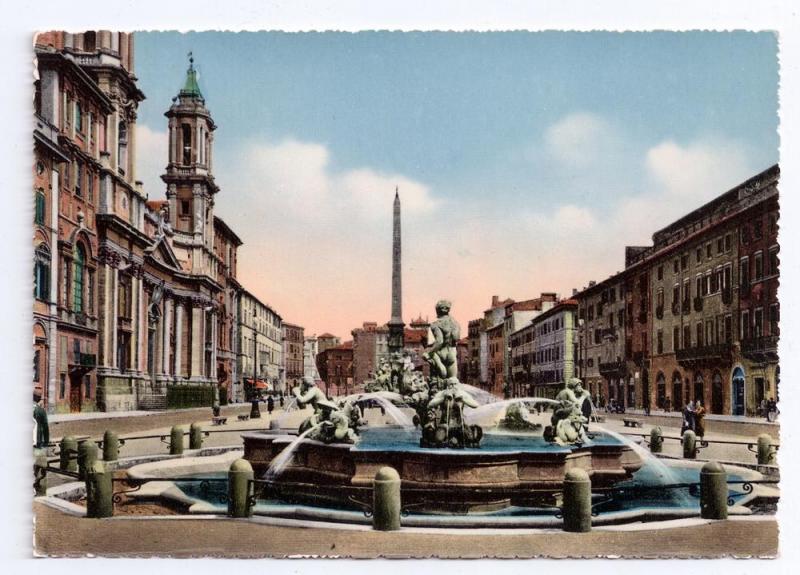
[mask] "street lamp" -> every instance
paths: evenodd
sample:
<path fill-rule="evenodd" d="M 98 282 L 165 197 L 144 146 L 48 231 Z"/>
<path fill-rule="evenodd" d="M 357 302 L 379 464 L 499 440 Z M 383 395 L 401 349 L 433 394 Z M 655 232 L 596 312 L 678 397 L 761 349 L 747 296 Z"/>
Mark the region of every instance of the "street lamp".
<path fill-rule="evenodd" d="M 251 328 L 253 332 L 253 383 L 251 393 L 251 406 L 250 419 L 260 419 L 259 399 L 257 391 L 257 337 L 258 333 L 256 329 L 257 307 L 254 303 L 253 312 L 253 322 Z"/>

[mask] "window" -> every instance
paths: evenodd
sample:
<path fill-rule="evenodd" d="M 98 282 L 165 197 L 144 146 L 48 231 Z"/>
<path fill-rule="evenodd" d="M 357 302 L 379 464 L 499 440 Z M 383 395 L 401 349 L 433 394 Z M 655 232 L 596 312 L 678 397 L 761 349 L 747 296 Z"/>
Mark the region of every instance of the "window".
<path fill-rule="evenodd" d="M 87 169 L 86 178 L 87 195 L 87 199 L 90 203 L 94 203 L 94 180 L 93 173 Z"/>
<path fill-rule="evenodd" d="M 46 200 L 44 192 L 42 189 L 36 190 L 35 199 L 35 224 L 40 225 L 44 225 L 46 217 Z"/>
<path fill-rule="evenodd" d="M 84 376 L 84 382 L 85 398 L 88 398 L 87 399 L 91 398 L 91 376 L 87 374 L 87 375 Z"/>
<path fill-rule="evenodd" d="M 754 280 L 757 281 L 763 279 L 763 261 L 762 252 L 757 252 L 754 256 Z"/>
<path fill-rule="evenodd" d="M 657 269 L 657 278 L 658 280 L 662 280 L 663 278 L 663 265 L 659 265 Z"/>
<path fill-rule="evenodd" d="M 714 345 L 714 325 L 713 320 L 706 320 L 705 341 L 706 345 Z"/>
<path fill-rule="evenodd" d="M 740 338 L 744 340 L 750 339 L 750 317 L 749 310 L 745 310 L 741 312 L 740 333 Z"/>
<path fill-rule="evenodd" d="M 83 166 L 80 161 L 76 161 L 75 168 L 75 182 L 74 191 L 77 196 L 80 197 L 82 196 L 83 179 Z"/>
<path fill-rule="evenodd" d="M 730 314 L 725 316 L 724 321 L 724 325 L 725 339 L 726 343 L 732 343 L 733 338 L 732 333 L 732 317 Z"/>
<path fill-rule="evenodd" d="M 696 263 L 699 264 L 701 263 L 702 259 L 702 248 L 698 247 L 697 249 L 696 247 L 696 255 L 695 253 L 696 259 Z"/>
<path fill-rule="evenodd" d="M 190 214 L 189 201 L 187 200 L 181 200 L 181 215 L 183 216 L 187 216 Z"/>
<path fill-rule="evenodd" d="M 778 275 L 778 267 L 779 263 L 778 256 L 778 246 L 774 246 L 769 249 L 768 256 L 768 275 L 773 276 Z"/>
<path fill-rule="evenodd" d="M 729 252 L 732 248 L 732 237 L 730 233 L 725 235 L 724 242 L 724 246 L 725 252 Z"/>
<path fill-rule="evenodd" d="M 712 256 L 712 247 L 711 243 L 708 243 L 706 246 L 706 256 L 709 260 Z"/>
<path fill-rule="evenodd" d="M 48 248 L 45 244 L 41 244 L 35 251 L 34 278 L 34 294 L 35 298 L 46 301 L 49 301 L 50 283 L 50 252 Z"/>
<path fill-rule="evenodd" d="M 679 269 L 679 260 L 680 259 L 676 258 L 673 263 L 673 271 L 676 275 L 678 273 Z"/>
<path fill-rule="evenodd" d="M 683 348 L 688 349 L 691 345 L 691 330 L 689 325 L 683 325 Z"/>
<path fill-rule="evenodd" d="M 40 372 L 41 354 L 41 350 L 37 349 L 34 353 L 33 364 L 33 381 L 36 382 L 40 381 Z"/>
<path fill-rule="evenodd" d="M 191 138 L 192 132 L 190 124 L 182 124 L 182 162 L 185 166 L 191 164 L 191 157 L 192 147 Z"/>
<path fill-rule="evenodd" d="M 681 256 L 680 261 L 680 266 L 682 271 L 686 270 L 688 267 L 688 256 L 689 255 L 685 254 Z"/>
<path fill-rule="evenodd" d="M 680 286 L 677 284 L 673 286 L 672 302 L 672 306 L 674 307 L 679 305 L 680 295 Z"/>
<path fill-rule="evenodd" d="M 724 239 L 722 238 L 718 238 L 717 241 L 717 253 L 718 255 L 723 253 L 724 249 Z"/>
<path fill-rule="evenodd" d="M 84 283 L 85 253 L 83 246 L 79 244 L 76 249 L 73 264 L 74 268 L 73 277 L 73 310 L 77 313 L 82 313 L 84 309 L 84 295 L 83 291 Z"/>
<path fill-rule="evenodd" d="M 700 297 L 700 296 L 704 295 L 703 284 L 704 284 L 702 275 L 697 275 L 696 278 L 695 284 L 695 289 L 696 297 Z"/>
<path fill-rule="evenodd" d="M 676 351 L 680 349 L 680 334 L 678 326 L 674 326 L 673 329 L 672 339 L 673 351 Z"/>
<path fill-rule="evenodd" d="M 117 159 L 119 172 L 124 175 L 127 165 L 127 151 L 128 135 L 127 126 L 124 121 L 120 121 L 118 125 Z"/>
<path fill-rule="evenodd" d="M 779 335 L 779 309 L 778 304 L 771 304 L 769 308 L 769 326 L 770 331 L 769 335 L 774 336 Z"/>
<path fill-rule="evenodd" d="M 762 337 L 763 333 L 763 319 L 764 321 L 763 312 L 763 308 L 756 308 L 754 314 L 753 338 L 758 338 Z"/>
<path fill-rule="evenodd" d="M 78 133 L 83 133 L 83 118 L 82 109 L 80 104 L 77 100 L 75 103 L 75 126 Z"/>
<path fill-rule="evenodd" d="M 698 322 L 696 325 L 696 338 L 695 342 L 697 347 L 702 347 L 703 343 L 703 326 L 702 322 Z"/>
<path fill-rule="evenodd" d="M 59 397 L 64 400 L 66 393 L 66 376 L 65 372 L 60 374 L 59 389 Z"/>
<path fill-rule="evenodd" d="M 744 286 L 748 286 L 750 283 L 750 279 L 749 258 L 745 257 L 740 259 L 739 268 L 739 273 L 740 285 Z"/>

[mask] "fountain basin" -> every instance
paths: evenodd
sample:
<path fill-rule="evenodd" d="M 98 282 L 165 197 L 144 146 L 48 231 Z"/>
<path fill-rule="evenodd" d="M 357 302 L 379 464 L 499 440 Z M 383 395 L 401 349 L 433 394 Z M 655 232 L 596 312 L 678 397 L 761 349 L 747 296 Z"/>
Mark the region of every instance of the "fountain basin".
<path fill-rule="evenodd" d="M 371 487 L 376 473 L 382 466 L 391 466 L 401 475 L 404 504 L 429 513 L 464 513 L 496 510 L 515 505 L 555 504 L 554 493 L 560 491 L 566 471 L 573 468 L 583 468 L 591 477 L 593 486 L 606 487 L 630 478 L 642 465 L 642 460 L 629 446 L 611 435 L 599 432 L 586 444 L 579 446 L 562 446 L 546 442 L 539 435 L 506 433 L 486 433 L 480 448 L 448 449 L 419 448 L 419 430 L 395 425 L 363 429 L 358 444 L 327 444 L 307 439 L 299 443 L 283 469 L 271 478 L 284 494 L 300 502 L 325 500 L 331 503 L 347 503 L 353 496 L 352 487 Z M 252 465 L 257 477 L 264 477 L 273 460 L 297 438 L 274 430 L 269 432 L 251 432 L 243 434 L 244 456 Z"/>

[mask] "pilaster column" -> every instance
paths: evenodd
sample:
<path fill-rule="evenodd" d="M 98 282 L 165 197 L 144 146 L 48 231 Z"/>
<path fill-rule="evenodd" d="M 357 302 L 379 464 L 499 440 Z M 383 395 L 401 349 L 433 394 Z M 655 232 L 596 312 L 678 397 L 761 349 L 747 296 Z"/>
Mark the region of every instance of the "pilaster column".
<path fill-rule="evenodd" d="M 169 362 L 170 348 L 170 332 L 172 321 L 172 312 L 173 302 L 171 298 L 165 297 L 163 301 L 163 315 L 162 364 L 162 373 L 169 374 L 170 370 Z"/>
<path fill-rule="evenodd" d="M 183 349 L 183 342 L 182 338 L 184 307 L 178 300 L 175 305 L 176 322 L 175 323 L 175 358 L 174 373 L 176 377 L 181 378 L 185 376 L 182 365 Z"/>
<path fill-rule="evenodd" d="M 192 321 L 192 343 L 191 366 L 191 379 L 203 378 L 204 341 L 203 318 L 203 311 L 201 307 L 192 305 L 191 309 Z"/>
<path fill-rule="evenodd" d="M 147 343 L 147 332 L 149 319 L 145 305 L 144 288 L 144 283 L 141 277 L 137 277 L 136 283 L 138 311 L 140 320 L 136 325 L 139 333 L 138 341 L 139 349 L 138 361 L 139 371 L 146 374 L 147 368 L 147 359 L 146 355 Z"/>
<path fill-rule="evenodd" d="M 131 324 L 132 328 L 131 333 L 130 351 L 131 355 L 130 362 L 131 369 L 138 372 L 139 329 L 138 329 L 141 319 L 138 305 L 139 303 L 139 296 L 137 288 L 138 279 L 135 274 L 131 277 L 129 298 L 131 298 Z"/>
<path fill-rule="evenodd" d="M 218 348 L 217 344 L 218 340 L 218 328 L 217 313 L 213 313 L 211 316 L 212 327 L 211 344 L 212 355 L 211 360 L 211 370 L 210 377 L 215 383 L 217 380 L 217 354 Z"/>
<path fill-rule="evenodd" d="M 112 313 L 110 319 L 112 328 L 111 330 L 110 353 L 111 361 L 111 366 L 115 368 L 118 366 L 117 349 L 116 343 L 118 338 L 117 331 L 118 325 L 118 270 L 114 268 L 111 275 L 112 305 L 111 309 Z"/>

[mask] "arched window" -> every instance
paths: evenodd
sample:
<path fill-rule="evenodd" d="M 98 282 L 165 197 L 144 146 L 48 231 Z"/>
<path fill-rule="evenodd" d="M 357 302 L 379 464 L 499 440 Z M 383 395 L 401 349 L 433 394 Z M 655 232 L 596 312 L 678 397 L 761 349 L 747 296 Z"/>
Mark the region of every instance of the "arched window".
<path fill-rule="evenodd" d="M 78 244 L 76 248 L 73 263 L 73 311 L 77 313 L 82 313 L 84 309 L 84 295 L 83 291 L 84 287 L 85 259 L 85 251 L 82 245 Z"/>
<path fill-rule="evenodd" d="M 656 393 L 656 403 L 658 408 L 665 409 L 666 397 L 666 391 L 665 378 L 664 373 L 660 372 L 657 374 L 656 383 L 657 388 Z"/>
<path fill-rule="evenodd" d="M 682 407 L 682 395 L 681 391 L 682 385 L 682 380 L 681 376 L 679 372 L 675 371 L 672 377 L 672 406 L 674 410 L 680 410 Z"/>
<path fill-rule="evenodd" d="M 192 153 L 192 133 L 191 124 L 185 123 L 181 125 L 182 131 L 182 164 L 186 165 L 190 165 L 192 161 L 191 159 Z"/>
<path fill-rule="evenodd" d="M 118 125 L 118 148 L 117 152 L 118 166 L 118 171 L 124 176 L 127 165 L 127 152 L 128 136 L 127 125 L 124 121 L 120 121 Z"/>
<path fill-rule="evenodd" d="M 35 251 L 34 276 L 34 295 L 36 299 L 47 301 L 49 300 L 50 286 L 50 252 L 48 248 L 45 244 L 40 244 Z"/>
<path fill-rule="evenodd" d="M 696 402 L 699 398 L 699 400 L 705 400 L 704 393 L 704 381 L 703 376 L 701 372 L 696 372 L 694 379 L 694 396 L 693 398 Z"/>

